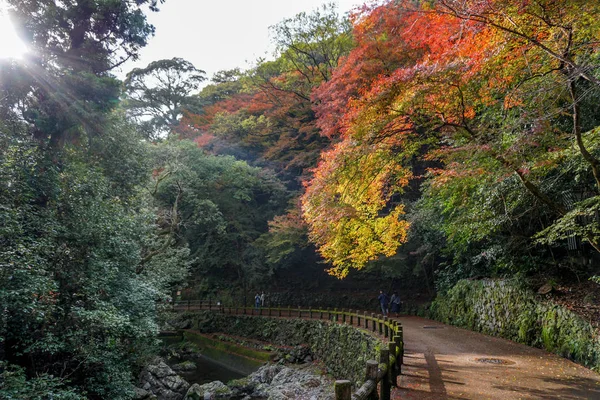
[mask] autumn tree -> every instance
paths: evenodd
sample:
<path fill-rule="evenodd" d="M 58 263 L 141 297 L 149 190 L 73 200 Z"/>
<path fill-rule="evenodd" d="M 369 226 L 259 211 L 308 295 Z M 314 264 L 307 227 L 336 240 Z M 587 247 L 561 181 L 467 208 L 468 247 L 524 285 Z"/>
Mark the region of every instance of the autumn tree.
<path fill-rule="evenodd" d="M 273 91 L 283 91 L 292 93 L 301 99 L 308 101 L 312 90 L 321 83 L 329 80 L 333 71 L 338 65 L 340 59 L 346 55 L 353 45 L 348 19 L 339 15 L 334 4 L 328 3 L 310 13 L 301 12 L 292 18 L 286 19 L 271 28 L 278 58 L 275 62 L 264 62 L 259 64 L 253 75 L 257 84 L 266 90 Z M 281 75 L 285 75 L 286 79 L 278 79 Z"/>
<path fill-rule="evenodd" d="M 526 156 L 514 161 L 503 156 L 496 156 L 502 164 L 513 170 L 527 191 L 548 208 L 558 217 L 553 225 L 544 230 L 542 240 L 550 243 L 577 234 L 600 252 L 600 233 L 593 220 L 598 208 L 598 196 L 600 192 L 600 159 L 593 139 L 598 122 L 595 104 L 600 88 L 600 81 L 597 77 L 599 68 L 596 43 L 598 39 L 598 25 L 593 16 L 598 14 L 600 7 L 594 3 L 575 1 L 568 2 L 542 1 L 532 3 L 514 4 L 490 1 L 479 4 L 468 2 L 441 1 L 439 11 L 469 23 L 478 23 L 494 33 L 503 40 L 517 46 L 523 55 L 508 65 L 515 67 L 528 67 L 525 74 L 513 69 L 515 85 L 508 86 L 504 104 L 505 109 L 523 114 L 529 113 L 528 118 L 518 120 L 522 125 L 529 124 L 535 127 L 522 129 L 531 136 L 522 144 L 532 144 L 543 152 L 551 147 L 555 156 L 551 162 L 546 154 Z M 549 169 L 547 163 L 573 176 L 575 171 L 564 170 L 564 165 L 573 164 L 575 158 L 588 165 L 590 176 L 580 180 L 567 190 L 580 195 L 562 194 L 558 197 L 544 188 L 544 181 Z M 552 104 L 551 96 L 555 96 L 559 101 Z M 534 83 L 538 89 L 528 93 Z M 570 120 L 559 116 L 570 115 Z M 590 178 L 596 183 L 590 186 Z M 506 55 L 502 61 L 508 61 Z"/>
<path fill-rule="evenodd" d="M 362 26 L 379 28 L 383 34 L 357 35 L 359 46 L 348 58 L 362 60 L 342 67 L 359 75 L 338 74 L 315 93 L 323 99 L 336 99 L 339 103 L 319 105 L 320 124 L 329 135 L 340 135 L 346 145 L 339 145 L 352 162 L 342 158 L 336 171 L 338 175 L 363 157 L 364 152 L 354 152 L 357 146 L 374 146 L 372 154 L 387 150 L 390 165 L 411 167 L 415 155 L 423 160 L 441 163 L 438 168 L 431 168 L 425 196 L 435 196 L 445 206 L 436 210 L 445 216 L 446 226 L 461 236 L 448 236 L 466 243 L 505 231 L 506 225 L 518 226 L 522 218 L 535 215 L 529 210 L 536 210 L 540 223 L 529 233 L 528 246 L 534 246 L 530 236 L 551 225 L 542 235 L 551 241 L 577 232 L 595 248 L 597 239 L 595 224 L 577 222 L 575 216 L 590 215 L 595 211 L 595 194 L 579 203 L 572 201 L 573 213 L 567 210 L 564 193 L 593 193 L 595 156 L 594 129 L 597 125 L 594 108 L 597 91 L 594 74 L 596 70 L 595 37 L 591 16 L 597 14 L 596 5 L 570 3 L 567 9 L 555 2 L 442 2 L 434 6 L 409 2 L 389 2 L 358 18 L 357 30 Z M 318 216 L 329 216 L 331 207 L 313 208 L 316 194 L 311 195 L 313 185 L 318 187 L 329 180 L 325 178 L 311 182 L 307 190 L 305 215 L 316 233 Z M 370 65 L 360 57 L 372 49 L 385 49 L 388 41 L 400 43 L 403 55 L 389 54 L 384 60 Z M 576 158 L 589 165 L 588 172 L 571 181 L 555 178 L 563 175 L 567 165 L 577 166 Z M 498 193 L 497 202 L 487 210 L 477 206 L 490 191 Z M 366 169 L 351 177 L 356 180 L 376 179 L 377 175 Z M 381 15 L 398 14 L 387 30 Z M 326 234 L 339 227 L 345 219 L 334 218 Z M 383 196 L 396 189 L 382 184 L 379 193 Z M 510 202 L 508 190 L 515 190 L 523 195 Z M 331 190 L 344 181 L 330 179 Z M 580 155 L 573 154 L 573 142 Z M 503 209 L 508 218 L 499 218 Z M 328 238 L 319 232 L 317 238 Z M 460 214 L 466 219 L 453 219 Z M 478 229 L 472 229 L 476 220 Z"/>
<path fill-rule="evenodd" d="M 217 77 L 218 82 L 204 90 L 200 97 L 208 97 L 215 93 L 231 93 L 231 97 L 207 106 L 197 117 L 189 116 L 195 128 L 204 139 L 211 137 L 212 141 L 205 144 L 221 151 L 229 151 L 248 160 L 253 160 L 282 171 L 286 180 L 295 181 L 295 187 L 299 188 L 298 177 L 305 174 L 307 169 L 316 165 L 320 151 L 327 146 L 328 140 L 320 135 L 315 123 L 315 115 L 312 108 L 311 93 L 314 88 L 330 78 L 340 59 L 349 51 L 353 44 L 347 19 L 339 15 L 333 5 L 327 5 L 310 13 L 301 13 L 294 17 L 283 21 L 272 28 L 273 38 L 276 48 L 275 59 L 271 61 L 259 60 L 256 66 L 245 73 L 236 80 L 238 93 L 233 94 L 228 90 L 235 84 L 229 78 L 225 81 Z M 230 146 L 220 145 L 222 141 Z"/>

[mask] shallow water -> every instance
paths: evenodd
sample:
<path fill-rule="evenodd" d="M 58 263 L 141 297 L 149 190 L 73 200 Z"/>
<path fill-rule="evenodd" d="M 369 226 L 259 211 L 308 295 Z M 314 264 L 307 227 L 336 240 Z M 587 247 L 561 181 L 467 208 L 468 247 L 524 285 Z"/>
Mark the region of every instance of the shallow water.
<path fill-rule="evenodd" d="M 210 347 L 201 347 L 198 354 L 190 357 L 180 358 L 170 358 L 167 363 L 171 366 L 188 360 L 194 362 L 198 368 L 191 371 L 177 371 L 178 374 L 191 384 L 197 383 L 202 384 L 212 382 L 218 380 L 224 383 L 234 379 L 238 379 L 248 375 L 257 370 L 262 364 L 262 362 L 236 355 Z M 181 341 L 170 338 L 163 338 L 164 344 L 172 344 Z"/>
<path fill-rule="evenodd" d="M 178 374 L 191 384 L 197 383 L 201 385 L 207 383 L 215 381 L 219 381 L 226 383 L 231 380 L 241 378 L 247 375 L 242 372 L 228 367 L 217 361 L 200 354 L 198 357 L 190 358 L 188 359 L 195 363 L 197 367 L 195 370 L 189 371 L 178 371 Z M 173 358 L 169 360 L 170 366 L 187 360 L 185 359 L 177 359 Z"/>

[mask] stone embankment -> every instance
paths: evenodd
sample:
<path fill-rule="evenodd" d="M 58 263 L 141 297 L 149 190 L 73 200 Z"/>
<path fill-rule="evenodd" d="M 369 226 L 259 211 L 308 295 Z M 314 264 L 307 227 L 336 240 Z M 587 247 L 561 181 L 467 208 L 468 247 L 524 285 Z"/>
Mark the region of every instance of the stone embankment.
<path fill-rule="evenodd" d="M 593 369 L 600 370 L 600 339 L 598 333 L 591 324 L 562 306 L 544 300 L 542 296 L 534 293 L 520 282 L 505 280 L 462 280 L 445 294 L 439 296 L 433 303 L 427 316 L 439 321 L 489 335 L 500 337 L 549 351 Z"/>

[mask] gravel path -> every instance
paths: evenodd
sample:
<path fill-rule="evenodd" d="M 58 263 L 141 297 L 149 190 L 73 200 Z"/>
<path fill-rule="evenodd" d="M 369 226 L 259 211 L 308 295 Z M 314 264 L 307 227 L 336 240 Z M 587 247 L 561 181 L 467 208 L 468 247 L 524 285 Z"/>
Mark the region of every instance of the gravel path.
<path fill-rule="evenodd" d="M 404 329 L 405 353 L 402 374 L 399 378 L 399 388 L 394 390 L 393 399 L 600 399 L 600 375 L 561 357 L 533 348 L 506 340 L 488 336 L 417 317 L 399 317 Z"/>

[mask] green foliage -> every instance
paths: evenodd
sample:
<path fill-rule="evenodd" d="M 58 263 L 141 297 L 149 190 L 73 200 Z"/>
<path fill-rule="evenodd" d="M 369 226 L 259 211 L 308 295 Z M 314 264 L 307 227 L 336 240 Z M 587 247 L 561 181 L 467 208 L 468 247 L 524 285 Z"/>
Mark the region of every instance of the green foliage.
<path fill-rule="evenodd" d="M 152 139 L 160 137 L 173 132 L 184 112 L 191 112 L 196 111 L 199 105 L 198 98 L 193 92 L 198 90 L 201 83 L 205 80 L 204 71 L 198 70 L 189 62 L 180 58 L 152 61 L 147 67 L 134 69 L 128 73 L 124 83 L 125 98 L 124 107 L 128 112 L 129 117 L 136 121 L 148 137 Z"/>
<path fill-rule="evenodd" d="M 156 11 L 157 0 L 141 0 L 133 2 L 99 1 L 69 2 L 48 2 L 11 0 L 6 2 L 18 30 L 35 56 L 20 63 L 2 62 L 2 88 L 4 92 L 1 98 L 3 117 L 28 122 L 28 129 L 38 140 L 55 148 L 79 139 L 85 131 L 90 135 L 102 135 L 105 115 L 117 106 L 121 84 L 108 72 L 129 58 L 136 58 L 139 50 L 154 31 L 153 26 L 148 23 L 144 14 L 144 7 Z"/>
<path fill-rule="evenodd" d="M 353 46 L 352 37 L 350 33 L 351 27 L 348 19 L 337 14 L 335 3 L 328 3 L 308 14 L 304 12 L 298 14 L 292 18 L 286 19 L 272 27 L 273 36 L 279 58 L 280 70 L 278 74 L 292 72 L 299 78 L 286 80 L 282 87 L 299 95 L 310 96 L 310 91 L 317 83 L 329 80 L 333 71 L 338 65 L 341 58 L 346 55 Z"/>
<path fill-rule="evenodd" d="M 128 398 L 132 389 L 133 373 L 152 351 L 158 329 L 155 321 L 157 302 L 167 296 L 174 281 L 182 281 L 186 275 L 185 264 L 178 261 L 186 258 L 186 250 L 168 249 L 161 256 L 162 264 L 157 262 L 140 274 L 141 259 L 155 232 L 153 208 L 139 206 L 146 202 L 138 187 L 149 177 L 147 153 L 134 130 L 116 116 L 101 137 L 93 137 L 77 146 L 65 145 L 61 152 L 48 157 L 35 142 L 1 133 L 0 137 L 4 145 L 0 153 L 0 175 L 2 179 L 0 194 L 1 243 L 0 254 L 1 275 L 0 302 L 5 313 L 0 333 L 7 361 L 25 368 L 27 377 L 54 375 L 56 379 L 26 380 L 26 386 L 46 388 L 50 394 L 55 388 L 83 387 L 91 398 Z M 119 165 L 119 154 L 128 154 L 127 158 Z M 69 375 L 69 385 L 62 380 Z M 71 390 L 64 389 L 66 397 Z"/>
<path fill-rule="evenodd" d="M 182 141 L 168 141 L 153 147 L 155 165 L 154 184 L 152 190 L 156 205 L 165 210 L 159 223 L 168 237 L 189 247 L 195 273 L 199 275 L 210 276 L 247 282 L 266 278 L 270 272 L 264 264 L 264 257 L 261 249 L 254 243 L 267 229 L 267 222 L 282 210 L 287 201 L 287 192 L 281 183 L 271 174 L 228 156 L 213 156 L 206 153 L 192 142 Z"/>
<path fill-rule="evenodd" d="M 68 387 L 65 382 L 50 375 L 44 374 L 29 380 L 26 377 L 25 371 L 21 368 L 13 365 L 7 365 L 0 361 L 0 398 L 7 400 L 44 400 L 48 399 L 63 400 L 86 400 L 85 396 L 73 389 Z"/>

